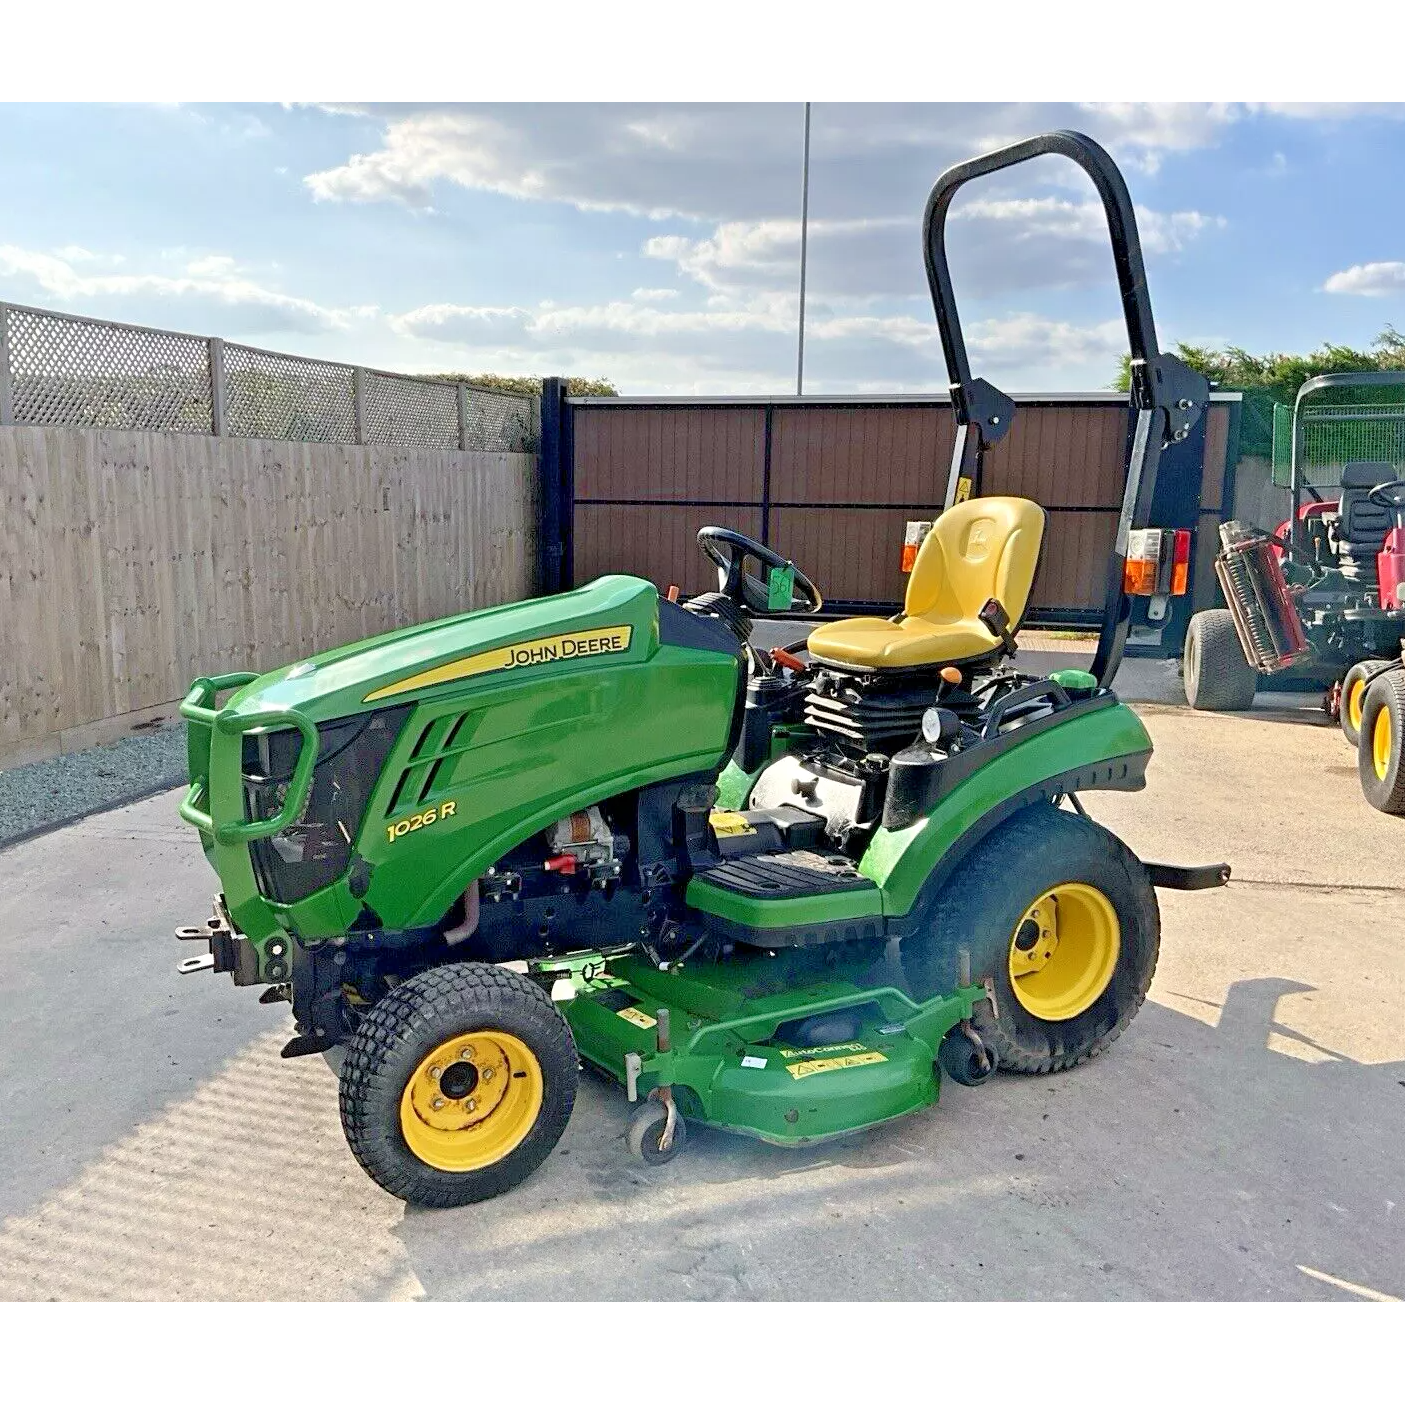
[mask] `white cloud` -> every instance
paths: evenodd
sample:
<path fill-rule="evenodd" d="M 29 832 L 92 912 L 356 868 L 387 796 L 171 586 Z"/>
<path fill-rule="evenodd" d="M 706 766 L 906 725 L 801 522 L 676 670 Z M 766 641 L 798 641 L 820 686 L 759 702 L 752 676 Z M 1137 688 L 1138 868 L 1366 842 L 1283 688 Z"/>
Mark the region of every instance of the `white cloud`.
<path fill-rule="evenodd" d="M 12 279 L 62 303 L 90 302 L 130 304 L 133 300 L 154 298 L 175 300 L 205 309 L 206 315 L 228 322 L 230 312 L 236 313 L 237 329 L 312 332 L 345 330 L 368 310 L 327 308 L 305 298 L 288 295 L 257 282 L 228 255 L 206 255 L 189 259 L 169 272 L 121 273 L 90 271 L 92 266 L 121 264 L 122 258 L 70 247 L 51 254 L 0 243 L 0 278 Z M 101 309 L 86 307 L 82 310 L 100 313 Z"/>
<path fill-rule="evenodd" d="M 631 296 L 635 301 L 650 302 L 659 302 L 675 299 L 680 295 L 676 288 L 660 287 L 640 287 L 634 289 Z"/>
<path fill-rule="evenodd" d="M 1330 275 L 1323 285 L 1323 290 L 1330 293 L 1377 297 L 1393 296 L 1405 292 L 1405 261 L 1379 261 L 1355 265 Z"/>

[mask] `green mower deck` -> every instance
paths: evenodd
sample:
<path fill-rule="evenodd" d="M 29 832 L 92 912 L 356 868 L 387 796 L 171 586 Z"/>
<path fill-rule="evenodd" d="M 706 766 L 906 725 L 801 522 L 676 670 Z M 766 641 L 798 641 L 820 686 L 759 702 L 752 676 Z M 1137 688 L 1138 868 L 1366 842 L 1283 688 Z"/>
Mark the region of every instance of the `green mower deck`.
<path fill-rule="evenodd" d="M 577 977 L 579 992 L 564 1009 L 581 1057 L 642 1097 L 669 1086 L 684 1118 L 784 1146 L 807 1144 L 869 1127 L 935 1103 L 939 1097 L 938 1047 L 949 1030 L 971 1017 L 975 1003 L 986 998 L 986 989 L 976 984 L 919 1005 L 894 986 L 863 984 L 863 963 L 836 964 L 817 976 L 797 954 L 757 954 L 694 973 L 684 968 L 660 971 L 634 956 L 609 960 Z M 818 1016 L 852 1025 L 852 1037 L 799 1048 L 777 1031 Z"/>

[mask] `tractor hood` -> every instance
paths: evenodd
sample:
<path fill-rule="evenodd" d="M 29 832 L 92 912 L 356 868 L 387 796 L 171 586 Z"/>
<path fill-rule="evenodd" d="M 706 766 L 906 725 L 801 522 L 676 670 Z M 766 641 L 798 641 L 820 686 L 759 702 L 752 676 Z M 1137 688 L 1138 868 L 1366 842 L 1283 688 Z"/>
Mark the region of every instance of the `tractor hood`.
<path fill-rule="evenodd" d="M 315 723 L 351 715 L 366 709 L 413 701 L 429 690 L 499 681 L 505 672 L 540 669 L 544 679 L 610 655 L 620 662 L 647 660 L 658 648 L 658 595 L 652 583 L 629 576 L 611 574 L 569 593 L 507 604 L 414 626 L 337 648 L 263 675 L 239 689 L 223 712 L 245 718 L 266 710 L 297 709 Z"/>

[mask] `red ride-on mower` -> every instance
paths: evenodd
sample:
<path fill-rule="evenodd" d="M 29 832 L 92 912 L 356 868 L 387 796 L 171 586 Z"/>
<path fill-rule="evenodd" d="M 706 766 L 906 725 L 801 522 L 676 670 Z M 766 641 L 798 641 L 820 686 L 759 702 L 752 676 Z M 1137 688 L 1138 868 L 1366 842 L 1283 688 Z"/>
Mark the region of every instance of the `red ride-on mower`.
<path fill-rule="evenodd" d="M 1303 384 L 1294 409 L 1291 473 L 1292 516 L 1271 533 L 1234 520 L 1220 526 L 1222 550 L 1215 567 L 1229 608 L 1199 612 L 1190 621 L 1182 666 L 1189 705 L 1202 710 L 1241 710 L 1251 705 L 1260 677 L 1287 674 L 1325 685 L 1324 706 L 1354 746 L 1362 732 L 1368 690 L 1376 676 L 1400 670 L 1405 621 L 1405 472 L 1405 445 L 1386 441 L 1404 437 L 1405 405 L 1353 404 L 1315 411 L 1303 402 L 1331 389 L 1405 387 L 1405 372 L 1322 375 Z M 1337 445 L 1366 443 L 1396 460 L 1358 460 L 1341 463 L 1335 497 L 1326 497 L 1307 481 L 1305 447 L 1308 430 Z"/>

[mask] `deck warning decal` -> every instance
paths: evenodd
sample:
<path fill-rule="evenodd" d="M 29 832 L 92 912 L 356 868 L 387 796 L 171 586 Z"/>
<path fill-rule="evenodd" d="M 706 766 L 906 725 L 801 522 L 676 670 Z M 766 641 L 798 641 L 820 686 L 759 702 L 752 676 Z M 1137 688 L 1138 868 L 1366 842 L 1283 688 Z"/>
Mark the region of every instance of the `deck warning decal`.
<path fill-rule="evenodd" d="M 870 1065 L 887 1061 L 887 1056 L 880 1051 L 872 1050 L 863 1052 L 821 1059 L 808 1059 L 787 1065 L 787 1070 L 794 1078 L 799 1079 L 813 1075 L 841 1069 Z"/>
<path fill-rule="evenodd" d="M 658 1020 L 647 1014 L 637 1005 L 617 1010 L 618 1017 L 642 1029 L 648 1029 L 656 1026 Z"/>

